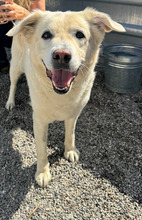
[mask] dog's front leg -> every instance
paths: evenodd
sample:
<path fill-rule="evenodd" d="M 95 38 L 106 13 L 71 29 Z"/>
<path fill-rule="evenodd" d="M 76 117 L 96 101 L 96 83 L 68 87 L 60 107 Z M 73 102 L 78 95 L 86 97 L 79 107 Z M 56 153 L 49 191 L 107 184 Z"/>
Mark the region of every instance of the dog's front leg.
<path fill-rule="evenodd" d="M 78 161 L 79 157 L 79 152 L 75 147 L 75 129 L 77 118 L 73 118 L 71 119 L 65 120 L 65 140 L 64 144 L 65 146 L 65 150 L 64 154 L 65 158 L 71 161 L 72 162 Z"/>
<path fill-rule="evenodd" d="M 19 78 L 22 73 L 19 69 L 17 65 L 16 66 L 16 61 L 11 60 L 10 73 L 10 83 L 11 81 L 10 88 L 9 97 L 6 104 L 6 109 L 11 110 L 14 108 L 15 104 L 15 97 L 16 85 Z"/>
<path fill-rule="evenodd" d="M 34 128 L 34 132 L 36 144 L 37 158 L 37 170 L 35 176 L 36 181 L 41 187 L 45 187 L 47 185 L 51 178 L 51 175 L 49 169 L 49 163 L 48 161 L 46 147 L 47 149 L 47 141 L 48 125 L 46 124 L 38 118 L 33 114 Z"/>

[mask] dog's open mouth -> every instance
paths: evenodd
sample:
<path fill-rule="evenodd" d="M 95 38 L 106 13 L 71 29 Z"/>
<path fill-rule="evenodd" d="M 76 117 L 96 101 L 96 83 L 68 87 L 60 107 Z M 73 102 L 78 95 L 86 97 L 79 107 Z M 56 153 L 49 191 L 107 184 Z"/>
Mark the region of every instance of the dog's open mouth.
<path fill-rule="evenodd" d="M 59 70 L 53 70 L 55 71 L 46 70 L 46 72 L 47 76 L 51 79 L 53 87 L 55 91 L 56 92 L 60 94 L 64 94 L 68 92 L 73 81 L 77 75 L 77 72 L 70 72 L 66 70 L 61 69 Z"/>
<path fill-rule="evenodd" d="M 78 71 L 74 72 L 70 72 L 69 70 L 59 69 L 60 70 L 55 70 L 51 71 L 46 68 L 46 73 L 48 77 L 49 77 L 51 81 L 55 92 L 60 94 L 64 94 L 68 92 L 74 79 L 76 78 Z"/>

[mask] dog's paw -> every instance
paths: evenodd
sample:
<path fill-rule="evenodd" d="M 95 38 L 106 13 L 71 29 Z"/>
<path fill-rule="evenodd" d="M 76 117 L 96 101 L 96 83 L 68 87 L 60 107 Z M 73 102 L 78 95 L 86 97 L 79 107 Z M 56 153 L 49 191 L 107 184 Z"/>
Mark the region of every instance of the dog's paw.
<path fill-rule="evenodd" d="M 13 102 L 7 101 L 6 106 L 5 106 L 7 110 L 12 110 L 15 106 L 15 102 Z"/>
<path fill-rule="evenodd" d="M 68 160 L 72 162 L 78 161 L 79 159 L 79 151 L 75 149 L 76 150 L 65 151 L 64 153 L 64 157 Z"/>
<path fill-rule="evenodd" d="M 39 173 L 41 172 L 36 172 L 35 179 L 38 185 L 42 187 L 43 187 L 47 186 L 49 182 L 51 179 L 51 175 L 49 170 L 46 170 L 46 171 Z"/>

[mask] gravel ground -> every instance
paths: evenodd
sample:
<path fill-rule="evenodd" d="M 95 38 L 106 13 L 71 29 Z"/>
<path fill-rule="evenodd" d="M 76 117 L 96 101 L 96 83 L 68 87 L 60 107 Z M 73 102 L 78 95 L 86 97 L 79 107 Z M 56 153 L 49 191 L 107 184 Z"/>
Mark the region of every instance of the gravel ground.
<path fill-rule="evenodd" d="M 103 74 L 100 64 L 97 68 L 98 74 L 93 88 L 90 100 L 88 104 L 83 111 L 78 121 L 76 131 L 76 145 L 80 152 L 80 158 L 79 162 L 73 164 L 65 160 L 63 156 L 64 126 L 62 122 L 56 122 L 50 125 L 48 145 L 49 160 L 51 165 L 52 180 L 47 188 L 42 189 L 35 183 L 34 176 L 36 168 L 36 160 L 35 143 L 32 126 L 32 110 L 29 104 L 29 97 L 27 84 L 24 76 L 19 80 L 16 96 L 16 108 L 9 112 L 5 108 L 5 104 L 8 97 L 9 87 L 9 74 L 0 74 L 0 139 L 0 219 L 3 220 L 31 219 L 36 220 L 71 220 L 75 219 L 80 220 L 124 220 L 131 219 L 138 220 L 142 219 L 142 151 L 141 143 L 142 139 L 142 89 L 136 94 L 123 95 L 111 92 L 105 88 Z"/>

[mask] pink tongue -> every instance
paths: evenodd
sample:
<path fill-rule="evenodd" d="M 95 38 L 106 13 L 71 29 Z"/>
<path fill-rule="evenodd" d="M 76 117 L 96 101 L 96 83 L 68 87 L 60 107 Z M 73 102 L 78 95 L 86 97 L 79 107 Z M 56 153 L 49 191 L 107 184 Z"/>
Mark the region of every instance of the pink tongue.
<path fill-rule="evenodd" d="M 73 73 L 68 71 L 62 70 L 56 70 L 52 71 L 52 80 L 55 84 L 57 88 L 62 88 L 69 87 L 70 83 L 73 78 Z"/>

